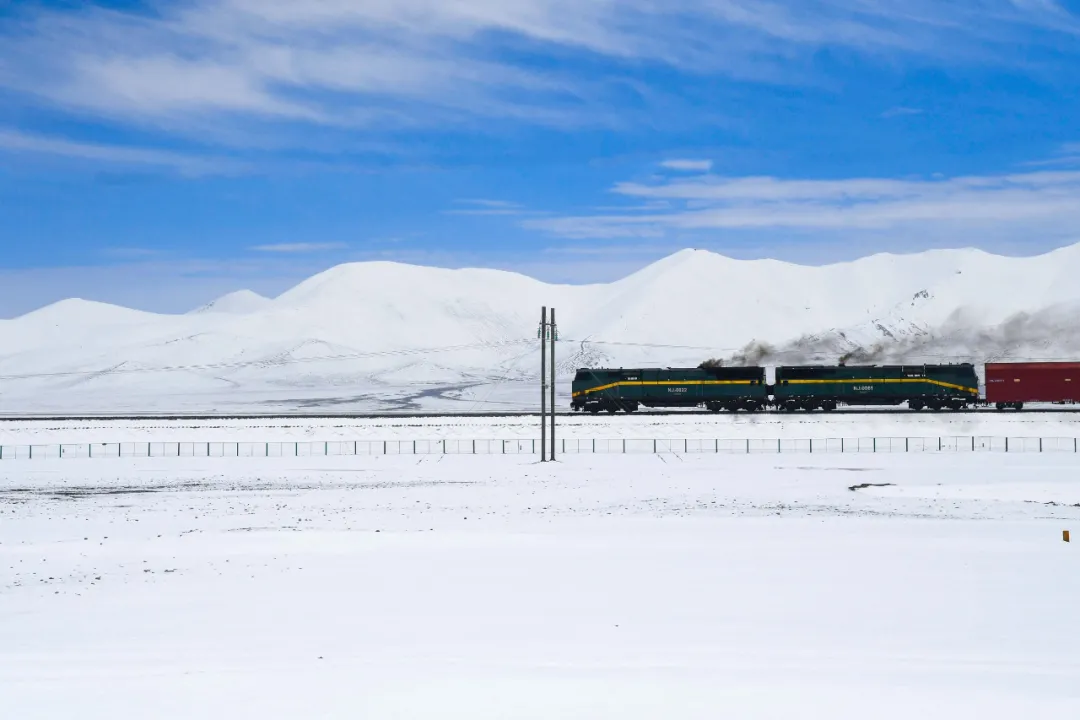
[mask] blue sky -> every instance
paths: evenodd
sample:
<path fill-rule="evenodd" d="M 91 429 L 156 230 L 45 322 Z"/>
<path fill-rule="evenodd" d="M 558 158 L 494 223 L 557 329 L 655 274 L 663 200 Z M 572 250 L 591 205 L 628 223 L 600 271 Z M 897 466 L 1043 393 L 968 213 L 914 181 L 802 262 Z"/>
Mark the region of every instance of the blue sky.
<path fill-rule="evenodd" d="M 1080 240 L 1080 0 L 324 0 L 24 1 L 0 3 L 0 315 L 10 317 L 64 297 L 77 296 L 161 311 L 182 311 L 242 286 L 272 295 L 317 270 L 348 260 L 389 259 L 438 265 L 500 267 L 565 282 L 609 281 L 683 247 L 705 248 L 731 255 L 823 263 L 879 252 L 973 246 L 1009 254 L 1032 254 Z"/>

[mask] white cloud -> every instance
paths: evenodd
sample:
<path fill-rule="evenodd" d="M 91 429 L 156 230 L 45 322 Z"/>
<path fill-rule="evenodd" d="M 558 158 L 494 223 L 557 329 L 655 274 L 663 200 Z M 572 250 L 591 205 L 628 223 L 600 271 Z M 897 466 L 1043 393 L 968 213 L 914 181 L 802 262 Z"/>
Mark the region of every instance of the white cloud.
<path fill-rule="evenodd" d="M 463 205 L 467 205 L 472 207 L 447 210 L 444 214 L 450 215 L 473 216 L 514 216 L 534 214 L 518 203 L 503 200 L 487 199 L 462 199 L 455 202 Z"/>
<path fill-rule="evenodd" d="M 347 249 L 349 246 L 344 243 L 331 242 L 329 243 L 284 243 L 253 246 L 251 250 L 259 252 L 272 253 L 293 253 L 297 254 L 322 252 Z"/>
<path fill-rule="evenodd" d="M 986 240 L 1037 241 L 1074 235 L 1080 220 L 1080 172 L 1035 172 L 1023 174 L 908 180 L 861 178 L 841 180 L 791 180 L 769 177 L 732 178 L 709 176 L 650 184 L 620 183 L 612 191 L 636 199 L 663 199 L 673 203 L 669 211 L 609 213 L 531 220 L 524 225 L 569 238 L 663 238 L 675 233 L 709 233 L 736 231 L 755 233 L 785 231 L 820 237 L 909 237 L 919 241 L 932 236 L 952 238 L 952 244 L 981 243 Z"/>
<path fill-rule="evenodd" d="M 672 66 L 686 72 L 797 82 L 795 73 L 817 49 L 834 46 L 866 54 L 915 54 L 937 58 L 978 57 L 990 61 L 1010 54 L 1018 33 L 1035 25 L 1058 37 L 1077 30 L 1076 18 L 1050 0 L 797 0 L 265 0 L 192 0 L 182 3 L 163 3 L 143 14 L 90 7 L 56 12 L 32 4 L 0 23 L 0 85 L 48 103 L 125 122 L 235 137 L 242 134 L 224 124 L 223 118 L 333 127 L 433 125 L 441 127 L 495 117 L 560 126 L 625 121 L 611 99 L 622 74 L 652 64 Z M 581 74 L 567 56 L 606 63 L 604 73 Z M 558 63 L 531 63 L 536 56 L 560 59 Z"/>
<path fill-rule="evenodd" d="M 690 172 L 707 172 L 712 169 L 713 163 L 711 160 L 679 159 L 672 159 L 661 162 L 661 167 L 671 170 Z"/>
<path fill-rule="evenodd" d="M 901 106 L 896 106 L 887 110 L 882 113 L 882 117 L 888 119 L 896 117 L 913 116 L 924 114 L 923 109 Z"/>
<path fill-rule="evenodd" d="M 52 156 L 130 166 L 146 166 L 170 169 L 186 175 L 230 174 L 243 171 L 244 165 L 236 161 L 210 157 L 202 157 L 161 150 L 78 142 L 11 130 L 0 129 L 0 152 Z"/>
<path fill-rule="evenodd" d="M 478 206 L 489 209 L 520 209 L 522 206 L 518 203 L 504 200 L 490 199 L 461 199 L 456 202 L 462 204 Z"/>

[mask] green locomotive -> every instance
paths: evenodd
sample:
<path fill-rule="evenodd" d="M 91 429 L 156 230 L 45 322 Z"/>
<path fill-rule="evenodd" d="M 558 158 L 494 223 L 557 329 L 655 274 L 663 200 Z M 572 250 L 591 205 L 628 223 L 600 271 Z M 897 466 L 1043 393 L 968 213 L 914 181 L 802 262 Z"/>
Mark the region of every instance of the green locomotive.
<path fill-rule="evenodd" d="M 924 409 L 939 410 L 945 408 L 959 410 L 979 400 L 978 378 L 972 364 L 954 364 L 949 365 L 875 366 L 821 366 L 777 367 L 772 403 L 781 410 L 833 410 L 839 405 L 898 405 L 907 402 L 910 409 L 917 411 Z"/>
<path fill-rule="evenodd" d="M 572 384 L 572 410 L 596 413 L 603 411 L 614 413 L 619 411 L 634 412 L 641 407 L 705 407 L 713 411 L 762 410 L 769 404 L 769 396 L 764 367 L 720 367 L 719 368 L 667 369 L 579 369 Z"/>
<path fill-rule="evenodd" d="M 776 368 L 775 385 L 766 385 L 766 370 L 762 367 L 726 367 L 647 369 L 579 369 L 572 384 L 572 410 L 591 412 L 635 412 L 641 407 L 672 408 L 704 407 L 712 411 L 759 411 L 771 406 L 784 411 L 807 410 L 833 410 L 840 406 L 882 406 L 907 404 L 911 410 L 961 409 L 979 401 L 979 383 L 974 366 L 970 364 L 948 365 L 874 366 L 782 366 Z"/>

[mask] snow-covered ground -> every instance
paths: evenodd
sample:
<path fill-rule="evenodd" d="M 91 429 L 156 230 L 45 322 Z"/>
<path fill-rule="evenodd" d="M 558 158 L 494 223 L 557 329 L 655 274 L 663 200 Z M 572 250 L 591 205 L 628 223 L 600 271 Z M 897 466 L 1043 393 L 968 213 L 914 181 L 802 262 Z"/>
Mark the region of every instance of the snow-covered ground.
<path fill-rule="evenodd" d="M 542 465 L 521 457 L 205 459 L 141 459 L 0 463 L 0 715 L 25 720 L 62 717 L 97 718 L 618 718 L 1066 718 L 1080 715 L 1080 614 L 1080 547 L 1060 541 L 1063 528 L 1080 532 L 1080 462 L 1075 455 L 574 457 Z"/>
<path fill-rule="evenodd" d="M 1080 412 L 1031 412 L 1005 413 L 989 412 L 919 414 L 903 412 L 812 414 L 690 414 L 593 416 L 580 414 L 561 416 L 557 418 L 557 436 L 569 439 L 778 439 L 886 437 L 1080 437 Z M 142 442 L 268 442 L 364 440 L 490 440 L 539 438 L 539 416 L 533 417 L 391 417 L 372 419 L 276 419 L 164 420 L 0 421 L 0 445 Z"/>
<path fill-rule="evenodd" d="M 559 407 L 569 405 L 569 382 L 578 367 L 692 367 L 711 357 L 733 364 L 835 363 L 843 356 L 854 362 L 932 363 L 1008 359 L 1074 359 L 1080 356 L 1080 336 L 1075 321 L 1080 303 L 1080 244 L 1037 257 L 1011 259 L 969 249 L 868 257 L 852 262 L 814 268 L 769 260 L 740 261 L 703 251 L 681 251 L 615 283 L 582 286 L 548 285 L 514 273 L 472 269 L 453 270 L 379 262 L 342 265 L 315 276 L 272 300 L 241 291 L 184 315 L 159 315 L 72 298 L 0 324 L 0 413 L 175 412 L 484 412 L 533 410 L 538 403 L 539 341 L 536 335 L 541 305 L 557 307 L 561 341 L 557 352 Z"/>

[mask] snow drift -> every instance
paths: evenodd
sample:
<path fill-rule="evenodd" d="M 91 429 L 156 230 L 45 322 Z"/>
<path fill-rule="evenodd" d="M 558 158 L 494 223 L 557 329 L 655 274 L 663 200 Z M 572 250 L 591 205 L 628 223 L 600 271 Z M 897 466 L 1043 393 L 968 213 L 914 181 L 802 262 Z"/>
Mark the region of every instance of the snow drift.
<path fill-rule="evenodd" d="M 0 324 L 0 411 L 9 412 L 172 410 L 218 411 L 451 409 L 465 411 L 531 409 L 536 403 L 538 309 L 542 305 L 557 307 L 562 342 L 558 367 L 562 392 L 576 366 L 694 365 L 713 356 L 730 363 L 833 362 L 932 362 L 1080 358 L 1080 336 L 1075 321 L 1080 304 L 1080 244 L 1035 257 L 1008 258 L 968 249 L 870 257 L 847 263 L 812 268 L 771 260 L 739 261 L 705 251 L 683 250 L 619 281 L 602 285 L 549 285 L 514 273 L 478 269 L 450 270 L 381 262 L 345 264 L 314 276 L 273 300 L 242 290 L 185 315 L 160 315 L 71 299 Z"/>

